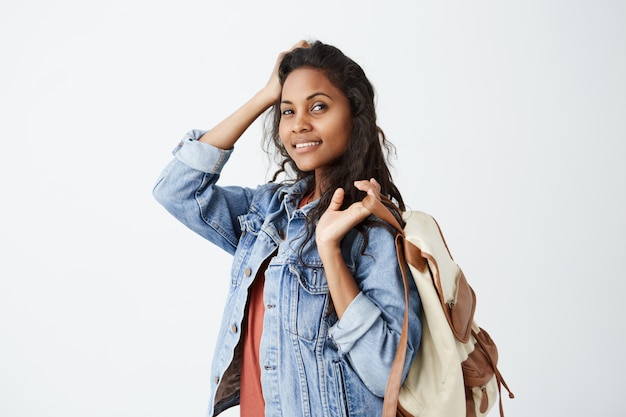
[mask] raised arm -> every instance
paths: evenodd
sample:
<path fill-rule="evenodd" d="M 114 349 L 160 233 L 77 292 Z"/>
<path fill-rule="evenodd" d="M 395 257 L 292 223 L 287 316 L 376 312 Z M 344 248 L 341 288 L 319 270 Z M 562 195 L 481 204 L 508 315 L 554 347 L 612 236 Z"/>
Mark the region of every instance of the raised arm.
<path fill-rule="evenodd" d="M 205 133 L 198 141 L 207 143 L 221 149 L 227 150 L 232 148 L 236 142 L 250 125 L 266 110 L 280 98 L 281 92 L 281 87 L 278 76 L 278 68 L 282 59 L 286 52 L 284 52 L 279 55 L 267 84 L 248 101 L 233 113 L 213 128 Z M 306 41 L 300 41 L 290 49 L 309 47 Z"/>
<path fill-rule="evenodd" d="M 189 132 L 174 151 L 175 158 L 161 173 L 153 190 L 154 197 L 173 215 L 188 227 L 208 240 L 233 254 L 236 249 L 241 231 L 238 216 L 246 213 L 256 190 L 243 187 L 218 187 L 216 183 L 223 167 L 230 155 L 234 144 L 242 134 L 259 115 L 280 98 L 281 88 L 277 72 L 284 53 L 278 57 L 271 76 L 266 85 L 246 103 L 208 132 L 196 130 Z M 305 47 L 309 45 L 302 41 L 292 47 Z"/>
<path fill-rule="evenodd" d="M 353 203 L 347 210 L 340 211 L 344 196 L 344 189 L 336 189 L 328 209 L 319 220 L 316 230 L 316 242 L 319 254 L 325 269 L 330 291 L 334 306 L 339 318 L 343 317 L 343 313 L 359 292 L 354 278 L 348 269 L 342 257 L 340 247 L 341 241 L 347 232 L 365 219 L 371 212 L 360 202 Z M 375 198 L 379 198 L 380 186 L 375 179 L 355 181 L 355 187 L 367 193 Z"/>
<path fill-rule="evenodd" d="M 337 189 L 328 209 L 319 220 L 316 231 L 316 243 L 324 268 L 331 296 L 339 321 L 331 327 L 329 333 L 339 348 L 348 358 L 354 369 L 371 392 L 381 397 L 385 394 L 386 383 L 400 338 L 404 313 L 404 291 L 397 259 L 393 235 L 384 230 L 382 234 L 371 235 L 366 250 L 367 255 L 362 255 L 354 276 L 346 265 L 340 250 L 341 241 L 347 232 L 372 213 L 360 202 L 353 203 L 347 210 L 340 210 L 344 194 L 343 189 Z M 413 307 L 409 311 L 410 331 L 404 370 L 405 375 L 416 353 L 421 335 L 421 326 L 419 316 L 419 298 L 414 284 L 410 282 L 410 302 Z M 355 181 L 355 187 L 375 198 L 379 198 L 380 186 L 375 179 Z"/>

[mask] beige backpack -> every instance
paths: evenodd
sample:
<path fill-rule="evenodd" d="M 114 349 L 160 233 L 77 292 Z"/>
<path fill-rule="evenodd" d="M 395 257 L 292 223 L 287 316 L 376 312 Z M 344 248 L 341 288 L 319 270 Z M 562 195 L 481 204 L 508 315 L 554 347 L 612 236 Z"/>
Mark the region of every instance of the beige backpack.
<path fill-rule="evenodd" d="M 375 215 L 396 228 L 396 245 L 405 287 L 405 301 L 408 310 L 408 284 L 406 270 L 407 264 L 415 281 L 422 302 L 422 338 L 417 355 L 410 368 L 404 383 L 400 386 L 406 353 L 408 314 L 405 314 L 403 330 L 393 366 L 388 380 L 383 409 L 383 417 L 401 416 L 406 417 L 484 417 L 499 398 L 500 414 L 504 416 L 501 395 L 501 385 L 507 389 L 510 398 L 514 398 L 497 367 L 498 354 L 496 345 L 487 333 L 477 325 L 473 318 L 476 305 L 476 298 L 462 271 L 452 258 L 437 222 L 428 214 L 417 211 L 406 212 L 403 216 L 406 226 L 402 228 L 386 207 L 378 200 L 368 196 L 362 203 Z"/>

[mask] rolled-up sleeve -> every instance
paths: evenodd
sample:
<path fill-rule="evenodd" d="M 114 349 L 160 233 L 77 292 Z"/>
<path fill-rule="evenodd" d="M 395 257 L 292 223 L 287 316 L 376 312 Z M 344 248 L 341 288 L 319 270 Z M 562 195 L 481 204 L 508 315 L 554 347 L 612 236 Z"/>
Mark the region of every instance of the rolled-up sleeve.
<path fill-rule="evenodd" d="M 193 130 L 188 132 L 173 150 L 174 158 L 162 171 L 153 189 L 153 195 L 171 214 L 192 230 L 231 253 L 235 251 L 241 232 L 238 216 L 248 212 L 255 190 L 243 187 L 220 187 L 216 185 L 223 167 L 230 157 L 232 150 L 223 150 L 198 140 L 205 131 Z"/>
<path fill-rule="evenodd" d="M 342 316 L 342 319 L 330 328 L 329 333 L 343 354 L 347 353 L 351 350 L 355 343 L 363 337 L 380 317 L 381 313 L 379 308 L 361 292 L 350 304 Z"/>
<path fill-rule="evenodd" d="M 202 172 L 210 174 L 219 174 L 232 153 L 233 149 L 225 150 L 217 148 L 209 144 L 199 141 L 199 138 L 206 132 L 202 130 L 190 130 L 183 138 L 177 146 L 172 152 L 177 159 L 189 167 Z"/>

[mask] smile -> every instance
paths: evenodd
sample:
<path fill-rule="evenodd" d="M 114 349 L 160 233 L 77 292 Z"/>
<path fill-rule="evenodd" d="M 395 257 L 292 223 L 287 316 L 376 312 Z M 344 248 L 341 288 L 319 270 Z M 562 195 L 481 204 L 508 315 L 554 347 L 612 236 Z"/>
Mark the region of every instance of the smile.
<path fill-rule="evenodd" d="M 298 143 L 295 146 L 296 149 L 308 147 L 317 146 L 321 144 L 321 141 L 310 141 L 312 142 Z"/>

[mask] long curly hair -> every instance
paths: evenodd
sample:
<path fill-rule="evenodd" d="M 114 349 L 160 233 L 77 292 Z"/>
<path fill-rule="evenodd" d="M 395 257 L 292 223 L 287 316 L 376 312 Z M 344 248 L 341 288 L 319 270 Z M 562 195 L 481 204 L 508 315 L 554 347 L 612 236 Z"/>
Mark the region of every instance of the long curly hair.
<path fill-rule="evenodd" d="M 395 153 L 395 148 L 386 138 L 382 130 L 377 124 L 374 89 L 361 67 L 335 47 L 315 40 L 308 48 L 297 48 L 286 54 L 279 65 L 278 74 L 282 86 L 290 73 L 299 68 L 313 68 L 323 71 L 331 83 L 346 96 L 350 104 L 352 120 L 352 132 L 345 153 L 331 164 L 330 169 L 325 170 L 322 193 L 318 204 L 309 214 L 309 225 L 314 225 L 328 207 L 334 191 L 340 187 L 346 192 L 341 210 L 348 207 L 353 203 L 362 200 L 366 194 L 354 187 L 354 180 L 375 178 L 381 186 L 381 194 L 389 198 L 394 204 L 388 207 L 401 222 L 400 212 L 405 210 L 404 202 L 398 189 L 393 182 L 389 167 L 389 156 Z M 287 152 L 279 136 L 279 127 L 281 116 L 279 99 L 272 107 L 266 117 L 265 134 L 265 150 L 270 154 L 274 154 L 280 168 L 274 175 L 272 181 L 276 181 L 282 175 L 293 181 L 309 178 L 309 187 L 305 195 L 316 188 L 314 171 L 301 171 Z M 312 234 L 310 227 L 309 239 Z"/>

